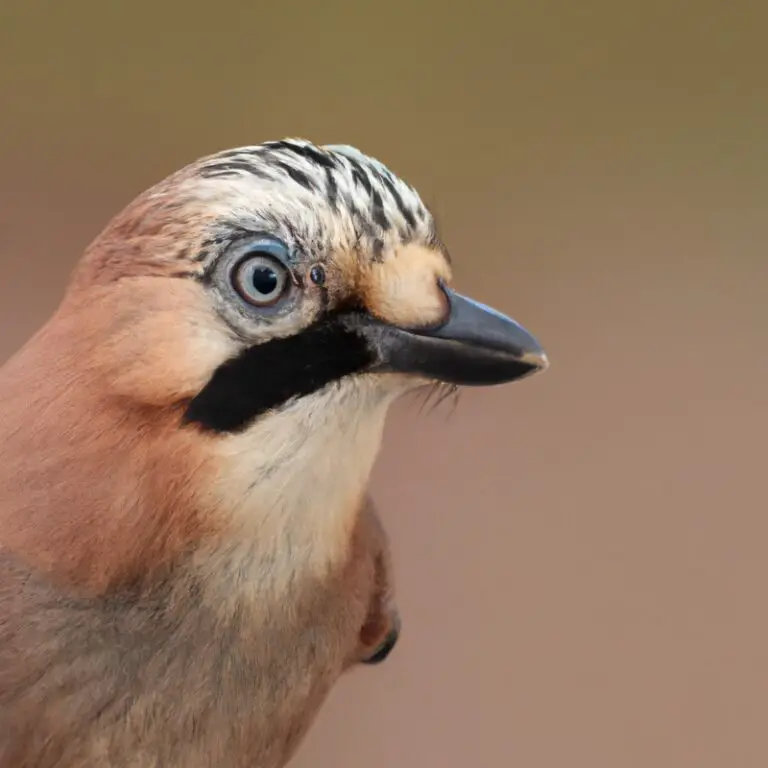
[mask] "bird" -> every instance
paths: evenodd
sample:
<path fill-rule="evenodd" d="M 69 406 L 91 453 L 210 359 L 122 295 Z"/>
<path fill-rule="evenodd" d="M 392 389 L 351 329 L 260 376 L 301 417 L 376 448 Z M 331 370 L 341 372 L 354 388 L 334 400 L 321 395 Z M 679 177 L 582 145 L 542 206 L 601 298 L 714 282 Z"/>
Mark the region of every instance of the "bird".
<path fill-rule="evenodd" d="M 452 288 L 452 260 L 431 212 L 415 188 L 378 160 L 353 147 L 289 138 L 215 152 L 194 161 L 142 192 L 108 223 L 78 259 L 57 309 L 0 371 L 0 768 L 205 768 L 280 768 L 294 756 L 337 680 L 352 669 L 385 661 L 401 634 L 389 539 L 368 487 L 389 407 L 404 394 L 427 387 L 485 387 L 511 383 L 547 369 L 549 361 L 540 343 L 522 324 Z"/>

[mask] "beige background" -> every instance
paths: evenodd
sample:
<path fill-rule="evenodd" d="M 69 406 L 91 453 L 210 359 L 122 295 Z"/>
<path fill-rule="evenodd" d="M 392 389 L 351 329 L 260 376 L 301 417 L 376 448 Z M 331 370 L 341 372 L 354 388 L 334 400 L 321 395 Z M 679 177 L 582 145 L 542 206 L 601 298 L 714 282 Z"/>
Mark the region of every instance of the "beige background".
<path fill-rule="evenodd" d="M 553 361 L 548 374 L 507 388 L 464 393 L 458 407 L 421 415 L 413 402 L 394 413 L 374 483 L 393 537 L 404 623 L 402 644 L 384 667 L 356 672 L 340 683 L 296 762 L 297 767 L 584 768 L 764 768 L 768 763 L 768 511 L 766 501 L 768 218 L 768 59 L 765 2 L 557 0 L 446 2 L 203 3 L 0 0 L 0 322 L 0 356 L 9 355 L 52 312 L 77 255 L 105 222 L 140 190 L 197 156 L 229 146 L 292 135 L 358 145 L 415 183 L 440 216 L 462 289 L 512 314 L 541 337 Z"/>

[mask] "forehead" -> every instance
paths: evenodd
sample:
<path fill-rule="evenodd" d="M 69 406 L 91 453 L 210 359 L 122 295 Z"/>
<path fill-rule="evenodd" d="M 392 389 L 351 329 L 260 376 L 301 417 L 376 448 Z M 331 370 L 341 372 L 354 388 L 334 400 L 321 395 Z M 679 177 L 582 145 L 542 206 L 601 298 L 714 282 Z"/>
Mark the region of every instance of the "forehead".
<path fill-rule="evenodd" d="M 411 244 L 440 247 L 433 217 L 414 188 L 378 161 L 349 146 L 319 147 L 305 140 L 293 139 L 228 150 L 203 158 L 184 172 L 185 181 L 194 188 L 197 200 L 205 204 L 215 226 L 270 231 L 315 253 L 322 249 L 354 249 L 376 261 L 404 245 Z"/>

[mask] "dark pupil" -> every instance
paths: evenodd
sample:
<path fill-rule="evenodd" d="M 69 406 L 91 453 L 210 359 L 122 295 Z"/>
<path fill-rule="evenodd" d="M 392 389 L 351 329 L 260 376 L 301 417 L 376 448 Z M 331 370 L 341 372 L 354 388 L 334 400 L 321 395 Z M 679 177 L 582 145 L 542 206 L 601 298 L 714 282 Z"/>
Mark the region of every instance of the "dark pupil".
<path fill-rule="evenodd" d="M 268 266 L 258 266 L 253 270 L 252 279 L 252 283 L 255 290 L 262 295 L 269 295 L 273 293 L 278 286 L 278 277 L 274 269 Z"/>
<path fill-rule="evenodd" d="M 325 278 L 325 273 L 322 267 L 317 265 L 311 269 L 310 276 L 312 281 L 318 285 L 323 285 Z"/>

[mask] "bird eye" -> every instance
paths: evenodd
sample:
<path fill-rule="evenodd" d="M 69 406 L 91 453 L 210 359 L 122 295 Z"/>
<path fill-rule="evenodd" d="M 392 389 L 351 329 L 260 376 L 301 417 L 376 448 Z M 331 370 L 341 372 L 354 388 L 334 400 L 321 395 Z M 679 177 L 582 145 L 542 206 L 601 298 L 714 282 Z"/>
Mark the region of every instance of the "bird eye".
<path fill-rule="evenodd" d="M 265 252 L 253 251 L 242 259 L 233 272 L 233 284 L 240 296 L 252 305 L 263 307 L 274 305 L 278 300 L 284 296 L 291 284 L 290 278 L 287 268 L 273 256 Z"/>
<path fill-rule="evenodd" d="M 310 271 L 310 278 L 316 285 L 320 286 L 324 285 L 325 281 L 325 271 L 322 265 L 314 265 Z"/>

